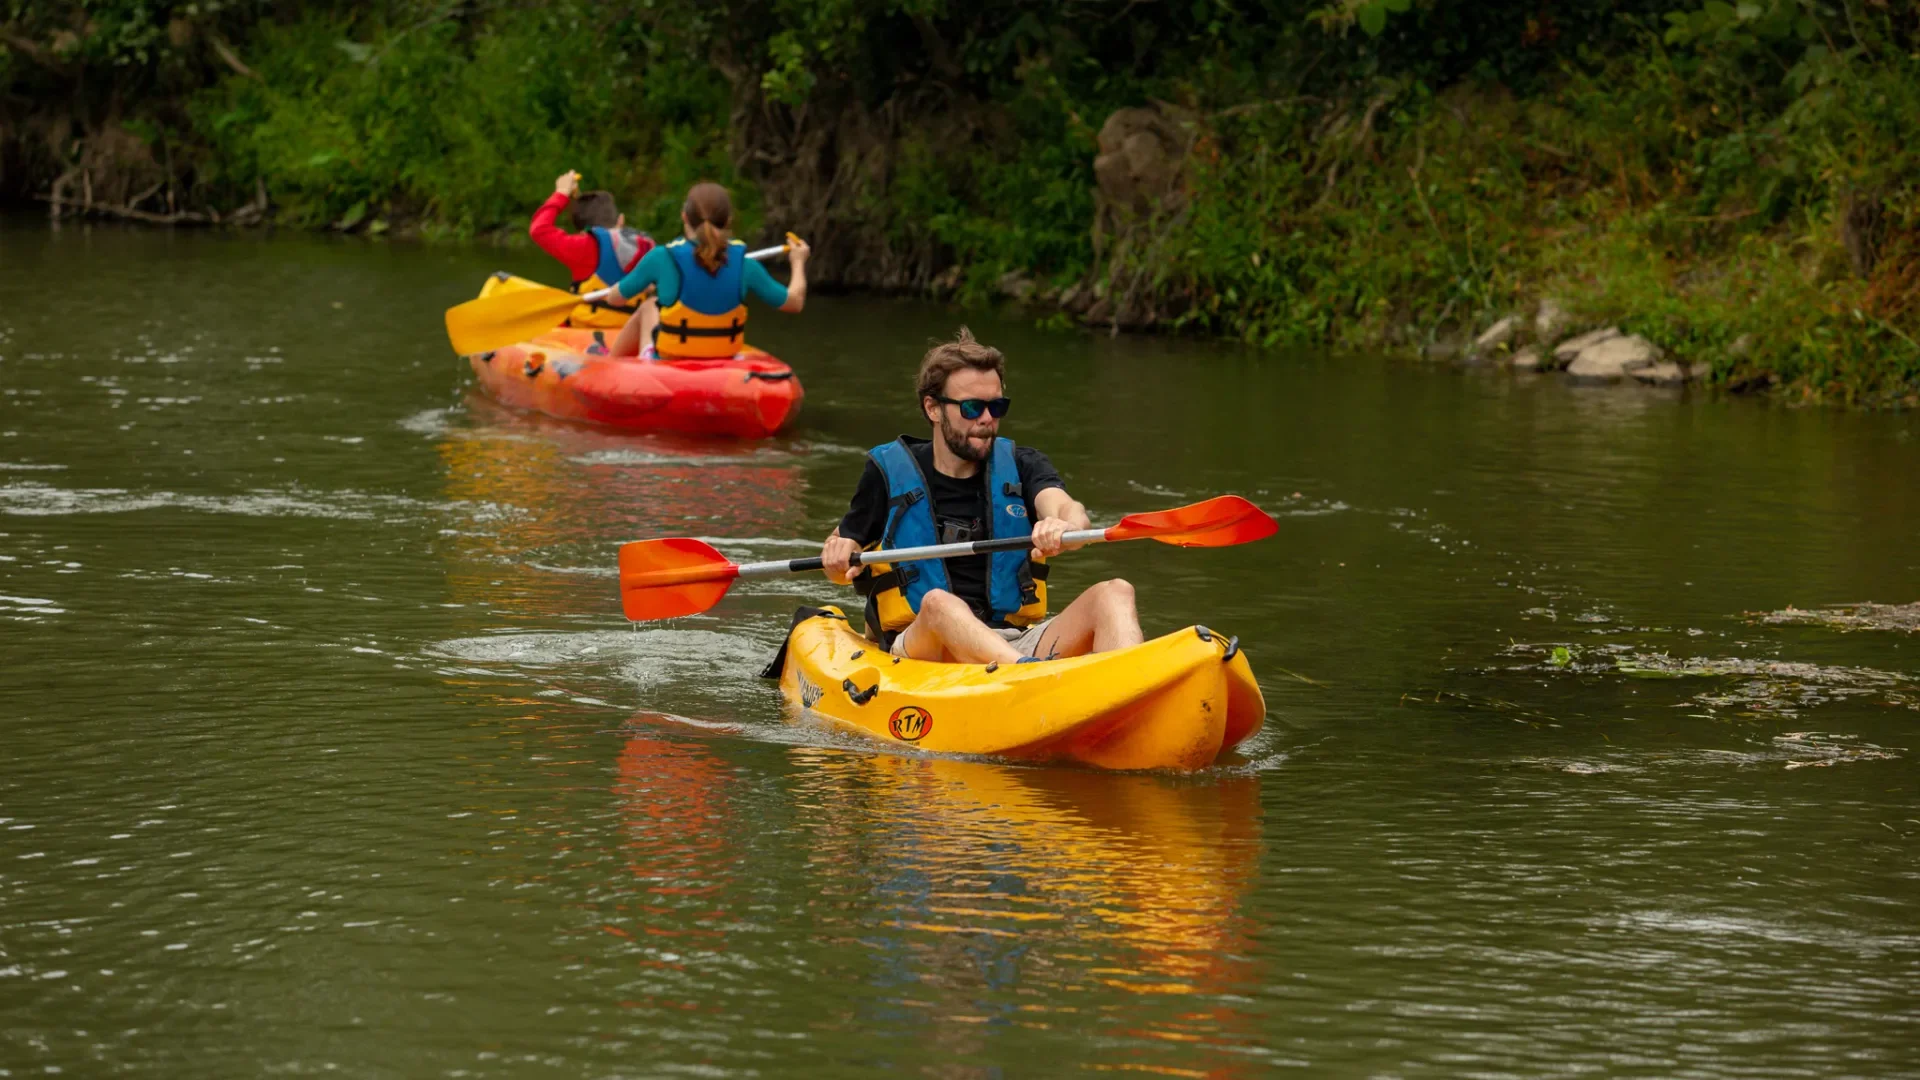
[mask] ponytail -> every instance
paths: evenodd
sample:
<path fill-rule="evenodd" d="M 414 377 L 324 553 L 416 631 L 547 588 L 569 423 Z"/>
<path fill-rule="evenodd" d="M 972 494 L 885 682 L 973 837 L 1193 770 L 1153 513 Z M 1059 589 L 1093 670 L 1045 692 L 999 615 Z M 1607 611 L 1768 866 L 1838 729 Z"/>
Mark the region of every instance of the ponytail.
<path fill-rule="evenodd" d="M 699 238 L 695 256 L 697 262 L 711 274 L 717 274 L 725 263 L 730 236 L 727 230 L 716 228 L 711 222 L 703 222 L 696 228 Z"/>
<path fill-rule="evenodd" d="M 717 274 L 726 262 L 730 239 L 731 207 L 728 195 L 724 188 L 715 183 L 700 183 L 690 190 L 682 213 L 694 230 L 697 241 L 695 259 L 709 274 Z"/>

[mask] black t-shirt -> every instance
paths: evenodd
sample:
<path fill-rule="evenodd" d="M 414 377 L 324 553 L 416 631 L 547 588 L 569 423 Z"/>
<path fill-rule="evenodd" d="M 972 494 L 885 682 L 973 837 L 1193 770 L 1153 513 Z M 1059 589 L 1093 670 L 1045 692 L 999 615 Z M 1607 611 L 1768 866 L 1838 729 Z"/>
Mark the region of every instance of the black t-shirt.
<path fill-rule="evenodd" d="M 983 462 L 972 478 L 955 479 L 936 470 L 932 442 L 909 438 L 908 444 L 928 484 L 939 543 L 988 538 L 986 527 L 989 511 L 986 489 L 987 464 Z M 882 468 L 869 457 L 848 511 L 839 525 L 839 534 L 865 547 L 881 539 L 888 519 L 888 485 Z M 975 614 L 985 622 L 990 617 L 986 591 L 990 555 L 976 555 L 944 559 L 952 592 L 969 603 Z M 1035 501 L 1039 492 L 1051 488 L 1064 489 L 1064 482 L 1048 458 L 1038 450 L 1016 444 L 1013 454 L 1030 522 L 1040 520 Z"/>

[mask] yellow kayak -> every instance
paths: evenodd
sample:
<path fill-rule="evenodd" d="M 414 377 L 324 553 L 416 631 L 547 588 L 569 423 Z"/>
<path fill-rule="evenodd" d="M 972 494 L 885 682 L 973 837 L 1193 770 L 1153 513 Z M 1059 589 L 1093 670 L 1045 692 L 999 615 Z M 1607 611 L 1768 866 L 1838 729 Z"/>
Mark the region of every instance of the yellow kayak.
<path fill-rule="evenodd" d="M 965 665 L 896 658 L 851 629 L 839 609 L 829 608 L 795 622 L 778 672 L 783 693 L 792 705 L 879 739 L 932 752 L 1078 763 L 1108 769 L 1200 769 L 1259 729 L 1265 717 L 1265 702 L 1242 649 L 1233 641 L 1196 626 L 1127 649 L 1081 657 L 1013 665 Z"/>

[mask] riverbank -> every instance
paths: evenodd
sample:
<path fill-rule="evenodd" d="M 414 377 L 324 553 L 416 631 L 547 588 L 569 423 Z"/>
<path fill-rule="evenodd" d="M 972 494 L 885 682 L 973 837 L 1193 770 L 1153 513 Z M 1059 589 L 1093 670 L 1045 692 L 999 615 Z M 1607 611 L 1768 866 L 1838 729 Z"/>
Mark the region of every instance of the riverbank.
<path fill-rule="evenodd" d="M 0 190 L 62 210 L 176 224 L 263 224 L 421 237 L 514 235 L 563 167 L 617 193 L 632 220 L 663 230 L 690 180 L 717 177 L 739 194 L 745 233 L 806 232 L 823 285 L 1018 300 L 1054 324 L 1223 335 L 1265 345 L 1328 344 L 1488 363 L 1521 360 L 1545 302 L 1570 334 L 1612 327 L 1648 343 L 1638 367 L 1810 403 L 1920 405 L 1920 185 L 1911 147 L 1920 145 L 1920 17 L 1866 0 L 1812 12 L 1784 0 L 1668 11 L 1657 5 L 1572 4 L 1550 16 L 1519 8 L 1351 1 L 1224 29 L 1227 8 L 1165 12 L 1116 3 L 1045 28 L 999 7 L 911 14 L 856 0 L 801 16 L 744 8 L 720 20 L 673 3 L 614 20 L 571 0 L 507 9 L 234 5 L 211 14 L 106 4 L 82 25 L 23 15 L 3 28 Z M 1561 340 L 1540 340 L 1543 367 Z"/>

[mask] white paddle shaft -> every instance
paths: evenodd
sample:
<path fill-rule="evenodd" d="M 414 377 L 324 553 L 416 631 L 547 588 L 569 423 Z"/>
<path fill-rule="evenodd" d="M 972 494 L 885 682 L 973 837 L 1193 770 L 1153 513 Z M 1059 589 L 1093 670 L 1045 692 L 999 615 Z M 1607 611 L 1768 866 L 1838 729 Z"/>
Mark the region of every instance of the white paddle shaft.
<path fill-rule="evenodd" d="M 872 562 L 896 563 L 1021 549 L 1031 546 L 1031 537 L 1011 537 L 1003 539 L 859 552 L 852 557 L 849 565 L 856 567 Z M 767 576 L 823 569 L 822 560 L 817 556 L 812 558 L 741 564 L 737 569 L 737 577 Z M 1062 537 L 1063 544 L 1079 544 L 1100 542 L 1106 539 L 1104 528 L 1067 531 Z"/>

